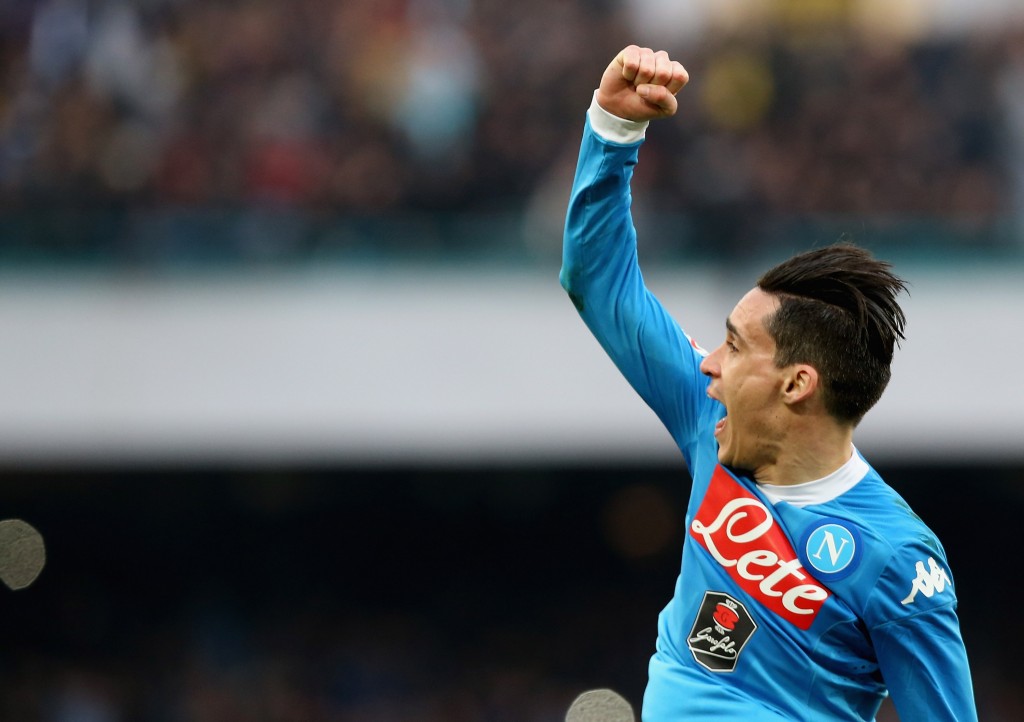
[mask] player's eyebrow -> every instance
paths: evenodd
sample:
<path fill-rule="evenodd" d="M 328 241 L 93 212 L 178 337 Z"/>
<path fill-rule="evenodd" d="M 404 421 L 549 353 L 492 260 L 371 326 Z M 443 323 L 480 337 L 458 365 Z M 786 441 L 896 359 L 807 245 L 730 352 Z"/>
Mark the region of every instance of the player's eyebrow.
<path fill-rule="evenodd" d="M 740 341 L 744 341 L 742 334 L 740 334 L 738 330 L 732 322 L 730 318 L 727 317 L 725 321 L 725 325 L 728 332 L 730 333 Z"/>

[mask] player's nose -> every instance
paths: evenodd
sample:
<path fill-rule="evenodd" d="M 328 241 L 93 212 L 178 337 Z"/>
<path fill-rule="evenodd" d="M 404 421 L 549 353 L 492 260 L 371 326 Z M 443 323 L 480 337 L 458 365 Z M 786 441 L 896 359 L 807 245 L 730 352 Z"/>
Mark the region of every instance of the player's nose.
<path fill-rule="evenodd" d="M 717 377 L 720 373 L 720 366 L 718 360 L 722 346 L 720 345 L 703 359 L 700 364 L 700 371 L 704 374 L 710 377 Z"/>

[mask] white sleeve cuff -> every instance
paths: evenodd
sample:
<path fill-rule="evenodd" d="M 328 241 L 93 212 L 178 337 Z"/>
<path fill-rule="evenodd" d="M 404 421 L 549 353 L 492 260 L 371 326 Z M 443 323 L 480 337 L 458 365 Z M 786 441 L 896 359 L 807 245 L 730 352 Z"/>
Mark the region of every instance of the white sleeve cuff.
<path fill-rule="evenodd" d="M 614 115 L 603 109 L 597 102 L 597 91 L 595 90 L 591 105 L 588 111 L 588 115 L 591 127 L 597 135 L 605 140 L 625 145 L 633 144 L 644 139 L 649 121 L 630 121 Z"/>

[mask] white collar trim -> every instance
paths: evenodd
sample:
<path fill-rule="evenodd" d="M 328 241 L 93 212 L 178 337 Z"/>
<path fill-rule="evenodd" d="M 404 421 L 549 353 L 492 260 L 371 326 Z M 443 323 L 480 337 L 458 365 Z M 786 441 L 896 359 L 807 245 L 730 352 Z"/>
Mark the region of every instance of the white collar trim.
<path fill-rule="evenodd" d="M 869 466 L 854 448 L 851 458 L 841 467 L 823 478 L 799 484 L 789 485 L 757 484 L 759 488 L 773 504 L 784 501 L 798 507 L 825 503 L 834 499 L 852 488 L 868 473 Z"/>

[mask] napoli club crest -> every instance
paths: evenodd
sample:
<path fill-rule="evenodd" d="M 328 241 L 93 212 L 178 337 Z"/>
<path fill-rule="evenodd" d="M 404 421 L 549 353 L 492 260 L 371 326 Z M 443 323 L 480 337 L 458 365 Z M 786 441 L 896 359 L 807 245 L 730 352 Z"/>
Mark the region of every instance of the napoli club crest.
<path fill-rule="evenodd" d="M 740 654 L 757 628 L 756 623 L 743 604 L 726 594 L 708 591 L 704 596 L 688 640 L 688 646 L 696 661 L 709 670 L 715 672 L 731 672 L 735 670 Z"/>
<path fill-rule="evenodd" d="M 841 580 L 856 571 L 863 555 L 859 531 L 849 523 L 838 519 L 826 518 L 805 530 L 800 547 L 802 561 L 813 570 L 813 575 L 825 583 Z"/>

